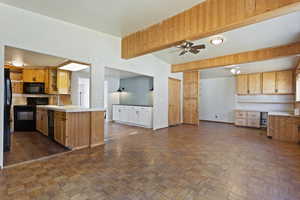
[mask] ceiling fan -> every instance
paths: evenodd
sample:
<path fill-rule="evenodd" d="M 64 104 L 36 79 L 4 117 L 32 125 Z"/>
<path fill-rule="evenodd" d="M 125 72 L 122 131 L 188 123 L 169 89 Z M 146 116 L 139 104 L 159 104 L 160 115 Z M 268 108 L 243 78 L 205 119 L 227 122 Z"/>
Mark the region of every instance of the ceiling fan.
<path fill-rule="evenodd" d="M 199 45 L 195 45 L 195 44 L 189 41 L 185 41 L 180 45 L 176 47 L 182 50 L 179 55 L 180 56 L 187 54 L 185 53 L 190 53 L 197 54 L 199 53 L 201 49 L 205 49 L 206 48 L 204 44 Z"/>

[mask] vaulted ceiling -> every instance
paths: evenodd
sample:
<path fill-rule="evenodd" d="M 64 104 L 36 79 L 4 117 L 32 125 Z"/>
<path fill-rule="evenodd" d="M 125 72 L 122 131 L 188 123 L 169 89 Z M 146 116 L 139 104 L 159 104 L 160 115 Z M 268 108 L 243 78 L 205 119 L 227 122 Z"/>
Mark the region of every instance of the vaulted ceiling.
<path fill-rule="evenodd" d="M 203 1 L 204 0 L 114 0 L 110 1 L 102 0 L 0 0 L 0 2 L 47 16 L 65 21 L 85 27 L 101 32 L 102 32 L 117 36 L 124 36 L 128 34 L 139 30 L 149 26 L 150 25 L 158 23 L 162 20 L 181 12 Z"/>

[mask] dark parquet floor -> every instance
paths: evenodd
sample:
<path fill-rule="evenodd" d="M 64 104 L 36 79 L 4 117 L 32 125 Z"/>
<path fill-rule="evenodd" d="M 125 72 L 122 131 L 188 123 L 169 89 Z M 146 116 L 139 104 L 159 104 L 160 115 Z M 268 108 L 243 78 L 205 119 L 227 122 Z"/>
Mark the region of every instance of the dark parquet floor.
<path fill-rule="evenodd" d="M 108 141 L 106 145 L 92 149 L 86 149 L 65 154 L 48 160 L 36 162 L 2 170 L 0 174 L 0 200 L 26 200 L 30 199 L 45 200 L 141 200 L 300 200 L 300 145 L 279 142 L 267 139 L 263 130 L 240 128 L 225 124 L 201 122 L 199 128 L 185 125 L 161 130 L 154 132 L 150 130 L 138 129 L 140 133 L 114 140 Z"/>

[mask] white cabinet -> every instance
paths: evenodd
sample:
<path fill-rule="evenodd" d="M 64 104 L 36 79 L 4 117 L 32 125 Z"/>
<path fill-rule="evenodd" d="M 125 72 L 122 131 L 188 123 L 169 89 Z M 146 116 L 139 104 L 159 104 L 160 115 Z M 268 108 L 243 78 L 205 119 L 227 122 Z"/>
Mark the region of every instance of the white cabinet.
<path fill-rule="evenodd" d="M 140 126 L 148 128 L 152 128 L 152 107 L 133 106 L 115 105 L 113 107 L 113 120 L 119 122 L 128 124 L 133 125 Z"/>

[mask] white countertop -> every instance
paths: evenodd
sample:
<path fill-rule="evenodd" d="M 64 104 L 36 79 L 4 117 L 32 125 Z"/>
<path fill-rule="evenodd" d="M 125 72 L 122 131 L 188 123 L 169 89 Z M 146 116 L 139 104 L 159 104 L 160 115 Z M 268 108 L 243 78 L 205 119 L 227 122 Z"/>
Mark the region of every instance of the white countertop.
<path fill-rule="evenodd" d="M 40 105 L 36 107 L 38 108 L 42 108 L 55 111 L 68 112 L 86 112 L 101 111 L 105 111 L 105 109 L 101 107 L 94 107 L 90 108 L 82 107 L 74 105 L 61 106 L 51 105 Z"/>
<path fill-rule="evenodd" d="M 295 113 L 289 112 L 269 112 L 268 115 L 273 116 L 287 116 L 296 117 L 300 117 L 300 116 L 296 115 L 293 114 Z"/>

